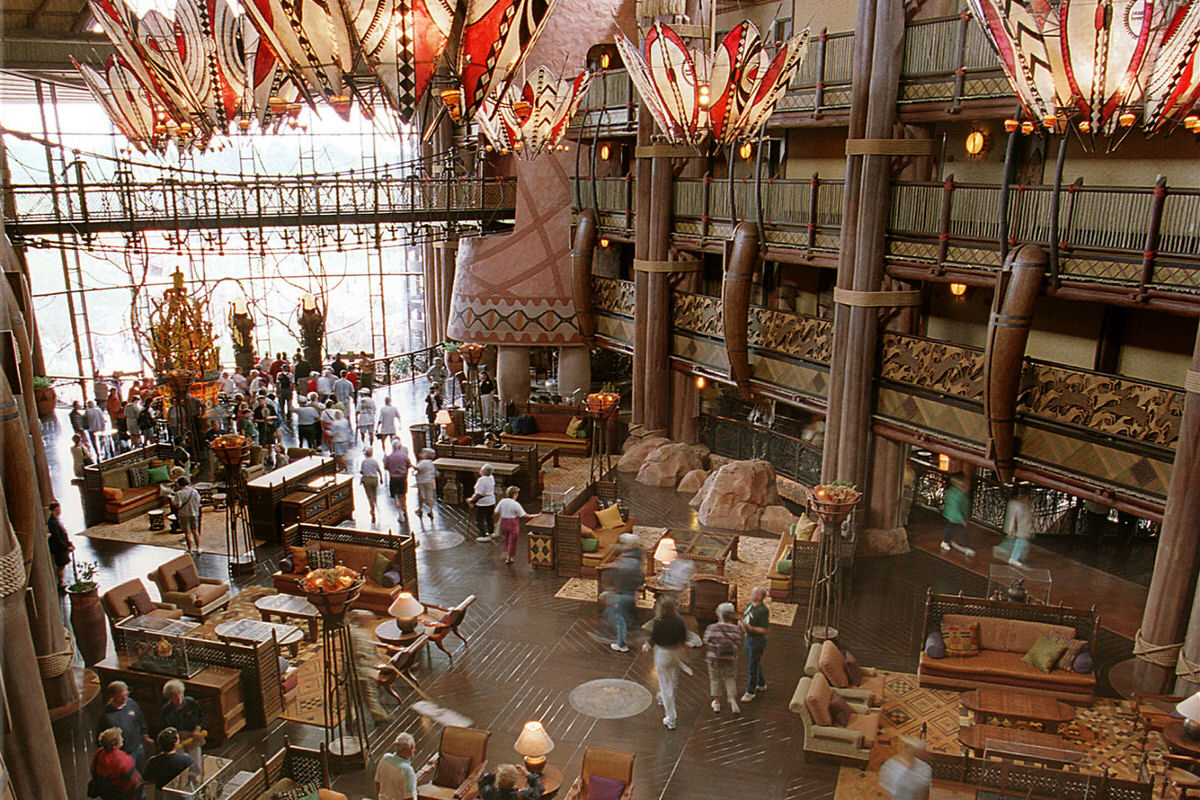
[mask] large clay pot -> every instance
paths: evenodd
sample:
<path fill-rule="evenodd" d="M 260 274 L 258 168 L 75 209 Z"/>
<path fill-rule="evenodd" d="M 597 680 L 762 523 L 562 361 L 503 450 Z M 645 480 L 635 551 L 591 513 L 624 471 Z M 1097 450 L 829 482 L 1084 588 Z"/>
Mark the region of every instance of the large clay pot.
<path fill-rule="evenodd" d="M 446 350 L 444 353 L 444 363 L 451 375 L 458 374 L 464 370 L 464 361 L 461 353 L 457 350 Z"/>
<path fill-rule="evenodd" d="M 71 602 L 70 619 L 77 647 L 86 665 L 91 666 L 104 659 L 107 651 L 107 631 L 105 617 L 96 588 L 84 592 L 68 592 Z"/>
<path fill-rule="evenodd" d="M 52 417 L 55 412 L 57 400 L 55 391 L 53 387 L 42 387 L 33 389 L 35 398 L 37 412 L 40 418 L 45 418 Z"/>

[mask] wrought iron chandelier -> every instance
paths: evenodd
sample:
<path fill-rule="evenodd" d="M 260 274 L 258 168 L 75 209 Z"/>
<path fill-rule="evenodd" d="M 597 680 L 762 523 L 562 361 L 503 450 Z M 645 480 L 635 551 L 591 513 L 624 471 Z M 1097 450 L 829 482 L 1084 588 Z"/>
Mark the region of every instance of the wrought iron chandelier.
<path fill-rule="evenodd" d="M 512 154 L 531 160 L 542 153 L 566 148 L 560 142 L 590 83 L 591 73 L 584 71 L 572 80 L 556 78 L 545 66 L 538 68 L 531 79 L 520 86 L 513 84 L 503 93 L 493 93 L 485 99 L 475 119 L 489 144 L 489 148 L 504 154 Z"/>
<path fill-rule="evenodd" d="M 375 120 L 377 100 L 403 123 L 414 123 L 419 105 L 437 80 L 444 86 L 439 95 L 456 121 L 473 117 L 491 91 L 504 92 L 558 0 L 245 0 L 241 14 L 225 0 L 177 0 L 173 20 L 154 9 L 139 17 L 124 0 L 89 0 L 93 15 L 116 49 L 102 71 L 77 64 L 88 87 L 119 129 L 139 150 L 162 150 L 168 142 L 204 149 L 215 134 L 248 131 L 256 122 L 262 132 L 276 131 L 283 120 L 294 120 L 305 104 L 316 110 L 318 99 L 347 119 L 356 98 L 365 117 Z M 442 67 L 450 44 L 456 45 L 452 64 Z M 462 34 L 451 44 L 456 19 Z"/>
<path fill-rule="evenodd" d="M 716 150 L 756 138 L 799 68 L 807 50 L 809 35 L 808 28 L 785 41 L 772 56 L 762 41 L 756 25 L 745 20 L 722 38 L 712 53 L 687 44 L 670 26 L 656 22 L 646 31 L 641 49 L 618 31 L 615 39 L 634 87 L 656 121 L 665 139 L 674 144 L 700 147 L 710 142 Z"/>
<path fill-rule="evenodd" d="M 1139 121 L 1147 136 L 1181 125 L 1200 133 L 1200 119 L 1193 110 L 1200 97 L 1200 62 L 1197 54 L 1200 41 L 1200 2 L 1187 0 L 969 0 L 975 16 L 998 55 L 1007 76 L 1030 120 L 1008 120 L 1007 127 L 1029 133 L 1038 128 L 1061 133 L 1072 127 L 1088 143 L 1094 136 L 1125 136 Z"/>

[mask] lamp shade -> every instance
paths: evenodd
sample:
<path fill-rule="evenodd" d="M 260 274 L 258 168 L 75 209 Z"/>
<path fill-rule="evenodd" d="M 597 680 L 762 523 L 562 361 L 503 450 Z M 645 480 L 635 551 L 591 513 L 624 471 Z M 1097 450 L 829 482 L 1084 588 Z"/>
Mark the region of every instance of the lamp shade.
<path fill-rule="evenodd" d="M 388 614 L 397 619 L 412 619 L 424 612 L 424 606 L 410 593 L 402 591 L 388 608 Z"/>
<path fill-rule="evenodd" d="M 664 564 L 669 564 L 676 560 L 677 556 L 677 551 L 675 541 L 669 537 L 664 537 L 658 544 L 654 553 L 654 561 Z"/>
<path fill-rule="evenodd" d="M 554 743 L 548 735 L 540 721 L 528 721 L 524 726 L 514 745 L 515 752 L 527 758 L 540 758 L 545 756 L 555 748 Z"/>
<path fill-rule="evenodd" d="M 1200 720 L 1200 692 L 1197 692 L 1177 704 L 1175 710 L 1186 719 L 1195 720 Z"/>
<path fill-rule="evenodd" d="M 435 424 L 440 425 L 451 425 L 453 422 L 450 412 L 446 409 L 439 409 L 435 417 Z"/>

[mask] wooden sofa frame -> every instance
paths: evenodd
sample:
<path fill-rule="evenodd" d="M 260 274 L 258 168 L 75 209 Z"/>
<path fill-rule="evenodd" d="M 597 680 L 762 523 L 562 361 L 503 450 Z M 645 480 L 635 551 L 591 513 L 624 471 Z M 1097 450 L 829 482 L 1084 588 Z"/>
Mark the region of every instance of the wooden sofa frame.
<path fill-rule="evenodd" d="M 90 526 L 106 522 L 115 523 L 130 519 L 162 505 L 166 502 L 155 494 L 152 498 L 147 492 L 147 499 L 130 512 L 114 517 L 107 512 L 104 494 L 105 484 L 104 475 L 116 471 L 126 471 L 131 467 L 149 463 L 154 459 L 170 462 L 170 446 L 148 445 L 84 467 L 82 482 L 79 486 L 83 505 L 85 524 Z"/>
<path fill-rule="evenodd" d="M 316 780 L 320 782 L 322 788 L 330 789 L 330 772 L 328 754 L 324 743 L 316 750 L 292 745 L 285 734 L 284 747 L 269 758 L 260 757 L 261 766 L 255 771 L 250 779 L 226 799 L 229 800 L 255 800 L 282 777 L 287 777 L 300 784 Z"/>
<path fill-rule="evenodd" d="M 1153 793 L 1153 781 L 1131 780 L 1114 778 L 1105 773 L 1091 775 L 1074 770 L 1060 769 L 1000 759 L 927 752 L 921 758 L 932 767 L 933 779 L 956 783 L 979 790 L 991 790 L 998 795 L 1026 798 L 1054 798 L 1058 800 L 1151 800 Z"/>
<path fill-rule="evenodd" d="M 401 581 L 400 585 L 415 597 L 419 597 L 419 584 L 415 551 L 416 546 L 414 537 L 409 534 L 392 535 L 375 531 L 341 527 L 301 523 L 288 527 L 284 532 L 284 544 L 303 548 L 309 541 L 316 540 L 357 545 L 395 551 L 398 553 L 395 563 L 399 570 Z"/>
<path fill-rule="evenodd" d="M 596 481 L 586 487 L 569 502 L 556 514 L 553 532 L 554 562 L 556 573 L 559 577 L 580 577 L 582 568 L 581 527 L 578 511 L 594 495 L 598 501 L 609 504 L 618 501 L 617 484 L 613 481 Z"/>
<path fill-rule="evenodd" d="M 545 436 L 541 434 L 554 434 L 558 431 L 541 431 L 530 434 L 501 433 L 500 438 L 502 442 L 514 444 L 553 447 L 559 448 L 566 454 L 585 457 L 590 454 L 594 433 L 587 438 L 573 441 L 563 441 L 556 437 Z M 564 430 L 571 419 L 579 417 L 588 425 L 588 414 L 585 407 L 579 406 L 529 402 L 524 409 L 524 413 L 545 417 L 561 417 L 566 419 L 562 424 Z"/>

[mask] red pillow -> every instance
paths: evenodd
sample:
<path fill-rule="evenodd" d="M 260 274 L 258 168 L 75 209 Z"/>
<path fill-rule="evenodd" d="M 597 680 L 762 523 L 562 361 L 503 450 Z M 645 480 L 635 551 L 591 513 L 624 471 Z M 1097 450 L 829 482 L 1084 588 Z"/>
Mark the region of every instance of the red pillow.
<path fill-rule="evenodd" d="M 189 563 L 176 571 L 175 575 L 176 581 L 180 591 L 187 591 L 200 585 L 200 581 L 194 564 Z"/>
<path fill-rule="evenodd" d="M 831 719 L 835 727 L 845 727 L 849 725 L 852 714 L 852 710 L 848 703 L 841 695 L 835 691 L 831 693 L 829 708 Z"/>
<path fill-rule="evenodd" d="M 146 590 L 144 588 L 137 593 L 128 597 L 126 601 L 132 614 L 137 615 L 144 615 L 149 614 L 155 610 L 155 606 Z"/>
<path fill-rule="evenodd" d="M 586 800 L 619 800 L 625 789 L 626 783 L 620 780 L 596 775 L 591 775 L 588 781 L 588 792 Z"/>
<path fill-rule="evenodd" d="M 863 675 L 861 667 L 852 653 L 848 651 L 844 651 L 844 666 L 847 677 L 851 686 L 857 686 L 861 683 Z"/>
<path fill-rule="evenodd" d="M 446 788 L 452 788 L 457 789 L 465 780 L 470 770 L 471 760 L 470 756 L 462 755 L 454 755 L 443 753 L 438 756 L 435 776 L 433 780 L 434 785 Z"/>
<path fill-rule="evenodd" d="M 594 530 L 599 529 L 600 525 L 596 513 L 599 507 L 598 502 L 594 496 L 589 498 L 579 510 L 578 514 L 581 524 Z"/>

